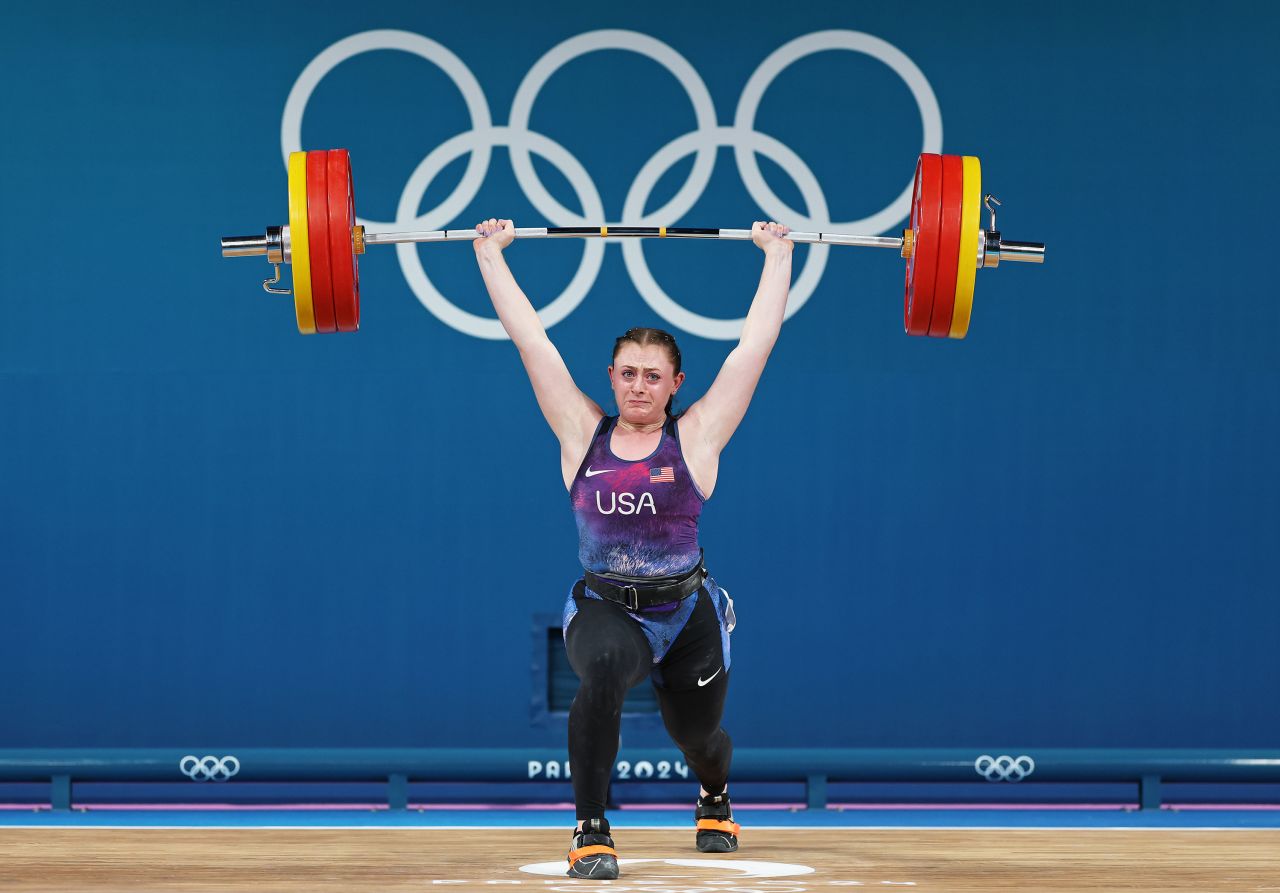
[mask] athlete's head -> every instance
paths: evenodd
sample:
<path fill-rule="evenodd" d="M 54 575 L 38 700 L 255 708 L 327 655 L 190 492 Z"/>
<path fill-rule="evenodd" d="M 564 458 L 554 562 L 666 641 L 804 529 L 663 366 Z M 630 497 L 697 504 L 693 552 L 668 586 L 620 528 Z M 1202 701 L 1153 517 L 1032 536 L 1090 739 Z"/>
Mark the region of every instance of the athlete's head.
<path fill-rule="evenodd" d="M 672 335 L 660 329 L 639 327 L 630 329 L 616 340 L 609 375 L 620 416 L 629 423 L 642 424 L 660 421 L 671 412 L 674 396 L 684 379 L 680 351 Z"/>

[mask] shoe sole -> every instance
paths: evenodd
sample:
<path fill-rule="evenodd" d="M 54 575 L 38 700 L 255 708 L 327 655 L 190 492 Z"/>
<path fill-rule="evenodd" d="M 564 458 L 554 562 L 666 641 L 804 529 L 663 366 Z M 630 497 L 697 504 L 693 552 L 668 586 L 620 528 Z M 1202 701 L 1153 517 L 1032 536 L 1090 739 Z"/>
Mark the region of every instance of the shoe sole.
<path fill-rule="evenodd" d="M 736 839 L 721 835 L 707 836 L 697 840 L 697 850 L 704 853 L 723 853 L 732 852 L 738 850 L 738 844 Z"/>
<path fill-rule="evenodd" d="M 581 858 L 566 871 L 566 877 L 601 880 L 613 880 L 619 878 L 619 868 L 615 857 L 606 856 L 590 856 Z"/>

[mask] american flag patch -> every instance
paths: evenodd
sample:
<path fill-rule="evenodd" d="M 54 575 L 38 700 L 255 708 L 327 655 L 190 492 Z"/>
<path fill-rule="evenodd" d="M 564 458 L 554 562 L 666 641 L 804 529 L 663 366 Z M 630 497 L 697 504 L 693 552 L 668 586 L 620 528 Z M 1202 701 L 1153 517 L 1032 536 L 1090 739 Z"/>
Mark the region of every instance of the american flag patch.
<path fill-rule="evenodd" d="M 674 482 L 674 468 L 670 466 L 650 469 L 650 483 Z"/>

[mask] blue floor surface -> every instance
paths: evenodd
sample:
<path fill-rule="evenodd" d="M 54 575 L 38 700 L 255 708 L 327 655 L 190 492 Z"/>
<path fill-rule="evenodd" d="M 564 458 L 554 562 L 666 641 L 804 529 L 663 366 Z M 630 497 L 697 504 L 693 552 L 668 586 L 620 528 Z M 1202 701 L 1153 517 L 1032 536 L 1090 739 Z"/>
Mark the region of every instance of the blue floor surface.
<path fill-rule="evenodd" d="M 931 828 L 948 827 L 983 828 L 1280 828 L 1280 810 L 1037 810 L 919 810 L 756 810 L 739 806 L 735 817 L 746 828 L 863 828 L 874 827 Z M 244 811 L 216 810 L 99 810 L 43 811 L 0 810 L 0 827 L 312 827 L 471 827 L 570 828 L 574 818 L 571 810 L 486 810 L 482 811 L 296 810 Z M 690 811 L 619 810 L 609 813 L 613 828 L 687 828 L 692 822 Z"/>

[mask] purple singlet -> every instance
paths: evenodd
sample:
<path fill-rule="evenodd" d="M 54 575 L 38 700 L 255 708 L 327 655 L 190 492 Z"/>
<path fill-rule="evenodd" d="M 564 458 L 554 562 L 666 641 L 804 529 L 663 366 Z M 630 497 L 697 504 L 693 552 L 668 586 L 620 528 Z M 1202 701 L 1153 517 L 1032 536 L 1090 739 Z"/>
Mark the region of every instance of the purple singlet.
<path fill-rule="evenodd" d="M 704 498 L 693 481 L 682 455 L 675 419 L 668 418 L 656 450 L 648 457 L 632 461 L 618 459 L 609 446 L 618 417 L 605 417 L 599 424 L 569 492 L 579 531 L 579 556 L 582 567 L 595 573 L 614 573 L 629 576 L 669 576 L 691 570 L 699 560 L 698 523 Z"/>

